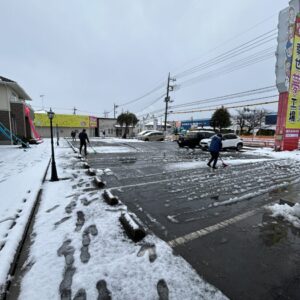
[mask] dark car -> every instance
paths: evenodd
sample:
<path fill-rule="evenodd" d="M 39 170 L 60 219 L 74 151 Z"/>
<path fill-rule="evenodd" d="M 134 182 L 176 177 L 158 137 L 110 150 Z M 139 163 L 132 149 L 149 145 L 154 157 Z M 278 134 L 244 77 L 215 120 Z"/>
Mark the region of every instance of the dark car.
<path fill-rule="evenodd" d="M 181 136 L 180 136 L 177 142 L 180 148 L 181 147 L 186 147 L 193 148 L 197 147 L 202 139 L 204 139 L 212 137 L 212 136 L 216 134 L 212 131 L 191 131 L 186 134 L 187 135 Z"/>

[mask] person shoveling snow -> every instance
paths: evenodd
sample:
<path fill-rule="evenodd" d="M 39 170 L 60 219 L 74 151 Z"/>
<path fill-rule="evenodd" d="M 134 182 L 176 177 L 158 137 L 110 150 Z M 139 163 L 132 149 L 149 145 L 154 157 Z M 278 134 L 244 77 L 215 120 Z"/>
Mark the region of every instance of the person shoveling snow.
<path fill-rule="evenodd" d="M 209 149 L 211 156 L 211 158 L 207 164 L 208 166 L 213 168 L 213 169 L 217 169 L 216 165 L 218 160 L 220 151 L 222 148 L 222 134 L 220 133 L 216 134 L 218 135 L 213 136 L 210 144 Z M 213 165 L 211 167 L 211 164 L 213 161 Z M 225 166 L 223 160 L 223 166 Z"/>

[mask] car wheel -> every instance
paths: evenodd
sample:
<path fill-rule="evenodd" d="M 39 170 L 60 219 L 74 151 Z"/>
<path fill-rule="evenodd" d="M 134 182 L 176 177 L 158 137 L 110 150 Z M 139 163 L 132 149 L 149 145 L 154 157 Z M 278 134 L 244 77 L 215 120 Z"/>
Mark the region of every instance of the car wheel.
<path fill-rule="evenodd" d="M 164 141 L 163 137 L 161 140 L 160 138 L 160 141 Z"/>
<path fill-rule="evenodd" d="M 243 144 L 241 143 L 239 143 L 236 148 L 237 151 L 239 151 L 243 148 Z"/>
<path fill-rule="evenodd" d="M 145 138 L 145 141 L 149 141 L 148 137 L 146 140 Z"/>

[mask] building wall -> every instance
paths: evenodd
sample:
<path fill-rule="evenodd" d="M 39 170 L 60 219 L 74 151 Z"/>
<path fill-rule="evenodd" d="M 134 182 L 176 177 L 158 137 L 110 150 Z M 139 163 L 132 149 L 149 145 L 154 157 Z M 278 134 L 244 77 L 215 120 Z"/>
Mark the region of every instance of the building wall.
<path fill-rule="evenodd" d="M 105 136 L 116 136 L 116 130 L 115 126 L 117 123 L 116 119 L 110 118 L 98 118 L 98 122 L 99 134 L 101 136 L 103 136 L 103 132 L 105 129 Z"/>
<path fill-rule="evenodd" d="M 71 137 L 71 131 L 75 130 L 77 133 L 76 137 L 78 137 L 78 135 L 82 130 L 82 128 L 72 128 L 62 127 L 58 127 L 59 137 Z M 39 134 L 42 138 L 50 138 L 51 135 L 50 131 L 50 127 L 37 127 L 36 125 L 36 129 Z M 89 137 L 94 137 L 95 135 L 95 128 L 86 128 L 86 131 Z M 53 126 L 53 135 L 56 139 L 57 133 L 57 131 L 56 126 Z"/>
<path fill-rule="evenodd" d="M 9 123 L 9 112 L 7 111 L 0 111 L 0 122 L 3 123 L 4 126 L 9 129 L 10 128 Z M 1 132 L 0 135 L 0 144 L 10 144 L 10 142 Z"/>
<path fill-rule="evenodd" d="M 28 136 L 27 135 L 26 130 L 25 119 L 25 115 L 23 103 L 11 103 L 11 114 L 12 124 L 13 130 L 12 130 L 14 134 L 21 137 L 29 137 L 30 135 L 30 131 Z"/>
<path fill-rule="evenodd" d="M 11 99 L 12 95 L 13 96 L 12 92 L 9 88 L 4 85 L 0 85 L 0 111 L 8 111 L 10 110 L 9 101 L 8 99 Z"/>

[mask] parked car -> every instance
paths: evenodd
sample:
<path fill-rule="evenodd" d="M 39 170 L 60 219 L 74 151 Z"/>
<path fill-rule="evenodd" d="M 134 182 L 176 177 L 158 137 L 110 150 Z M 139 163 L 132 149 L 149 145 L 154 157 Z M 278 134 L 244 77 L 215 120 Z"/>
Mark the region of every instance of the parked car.
<path fill-rule="evenodd" d="M 164 139 L 164 133 L 162 132 L 156 131 L 152 131 L 150 132 L 149 132 L 145 134 L 140 136 L 139 139 L 146 141 L 163 141 Z"/>
<path fill-rule="evenodd" d="M 238 151 L 240 151 L 243 147 L 243 140 L 238 136 L 234 134 L 230 133 L 231 134 L 224 134 L 222 138 L 222 150 L 227 149 L 235 149 Z M 201 140 L 200 145 L 201 148 L 204 149 L 208 149 L 210 145 L 211 139 L 210 137 L 209 139 L 205 139 Z"/>
<path fill-rule="evenodd" d="M 194 148 L 198 146 L 201 140 L 206 139 L 212 137 L 215 133 L 212 131 L 200 131 L 196 130 L 198 131 L 191 131 L 187 133 L 187 134 L 183 136 L 179 136 L 179 138 L 177 142 L 180 148 L 181 147 L 185 147 Z"/>
<path fill-rule="evenodd" d="M 141 131 L 141 132 L 137 134 L 138 137 L 146 134 L 150 132 L 160 132 L 156 130 L 143 130 L 145 131 Z"/>

